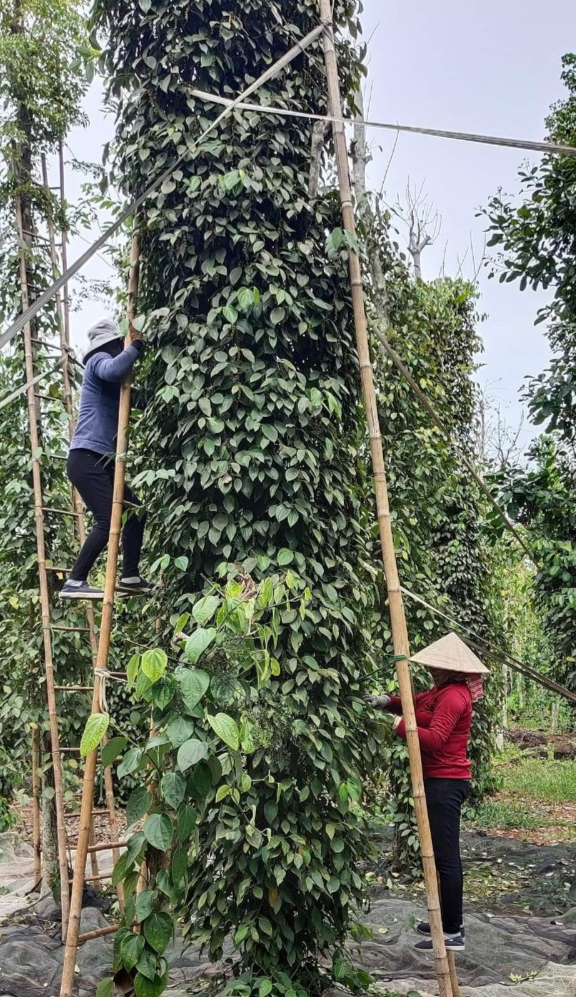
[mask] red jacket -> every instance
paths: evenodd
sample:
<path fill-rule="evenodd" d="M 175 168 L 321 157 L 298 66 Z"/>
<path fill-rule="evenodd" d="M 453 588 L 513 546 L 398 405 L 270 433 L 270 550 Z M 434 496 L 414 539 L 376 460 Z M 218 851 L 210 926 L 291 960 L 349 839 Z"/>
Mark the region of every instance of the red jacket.
<path fill-rule="evenodd" d="M 467 754 L 472 718 L 472 699 L 467 683 L 451 683 L 439 689 L 434 688 L 427 692 L 417 695 L 415 699 L 417 729 L 422 752 L 424 778 L 436 778 L 469 780 L 471 776 L 471 767 Z M 401 714 L 401 699 L 393 696 L 390 705 L 391 712 Z M 401 738 L 406 738 L 405 723 L 403 719 L 395 731 Z"/>

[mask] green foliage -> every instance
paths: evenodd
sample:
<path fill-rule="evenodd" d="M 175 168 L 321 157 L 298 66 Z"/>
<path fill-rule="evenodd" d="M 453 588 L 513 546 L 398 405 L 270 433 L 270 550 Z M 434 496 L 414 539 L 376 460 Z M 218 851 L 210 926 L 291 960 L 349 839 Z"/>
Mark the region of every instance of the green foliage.
<path fill-rule="evenodd" d="M 549 430 L 559 430 L 566 439 L 574 442 L 575 426 L 574 395 L 576 292 L 575 252 L 573 235 L 576 222 L 576 159 L 572 156 L 545 156 L 539 165 L 519 170 L 522 205 L 501 194 L 490 200 L 486 213 L 492 235 L 489 244 L 500 248 L 501 253 L 497 263 L 501 281 L 519 281 L 520 288 L 549 289 L 554 291 L 553 301 L 540 312 L 539 322 L 548 321 L 547 333 L 552 351 L 552 360 L 549 369 L 530 382 L 527 397 L 530 411 L 536 424 L 547 423 Z M 576 141 L 576 55 L 564 56 L 562 79 L 568 95 L 553 107 L 547 123 L 551 140 L 573 145 Z"/>
<path fill-rule="evenodd" d="M 86 43 L 80 3 L 67 0 L 22 0 L 18 3 L 8 0 L 0 0 L 0 151 L 8 160 L 7 150 L 23 144 L 33 148 L 35 155 L 53 150 L 74 124 L 83 120 L 79 108 L 85 85 L 78 66 L 79 49 Z"/>
<path fill-rule="evenodd" d="M 538 666 L 571 689 L 576 689 L 576 628 L 574 624 L 574 593 L 576 586 L 576 522 L 573 511 L 572 490 L 572 458 L 569 446 L 550 436 L 542 436 L 531 448 L 532 466 L 527 469 L 517 467 L 505 468 L 498 476 L 504 500 L 508 503 L 509 511 L 528 527 L 533 541 L 536 563 L 533 584 L 533 593 L 538 613 L 547 634 L 547 641 L 542 643 L 537 656 Z"/>
<path fill-rule="evenodd" d="M 338 224 L 338 201 L 333 193 L 309 202 L 311 126 L 302 120 L 283 123 L 238 112 L 222 123 L 202 149 L 191 148 L 214 109 L 191 94 L 192 87 L 237 94 L 319 21 L 314 0 L 264 4 L 248 1 L 231 9 L 222 2 L 133 4 L 97 0 L 94 17 L 106 34 L 105 63 L 120 111 L 116 171 L 126 191 L 136 193 L 181 153 L 185 163 L 147 204 L 143 219 L 143 261 L 139 309 L 147 316 L 149 404 L 135 441 L 153 548 L 165 584 L 157 608 L 188 636 L 181 652 L 187 663 L 152 684 L 139 667 L 134 694 L 157 699 L 159 742 L 145 753 L 186 780 L 185 800 L 174 810 L 182 782 L 169 780 L 170 799 L 157 804 L 173 824 L 173 853 L 163 853 L 155 885 L 184 915 L 192 933 L 216 960 L 230 932 L 239 951 L 236 988 L 269 976 L 275 992 L 316 992 L 322 978 L 317 959 L 328 947 L 339 949 L 362 896 L 360 865 L 370 845 L 351 807 L 374 764 L 379 744 L 364 731 L 361 674 L 378 642 L 370 631 L 377 598 L 371 575 L 367 518 L 372 505 L 362 451 L 364 436 L 345 260 L 326 258 L 326 235 Z M 259 92 L 264 101 L 288 101 L 317 114 L 327 111 L 320 42 Z M 252 576 L 258 596 L 241 601 L 226 622 L 198 597 L 223 560 Z M 349 44 L 340 42 L 344 90 L 353 95 L 361 71 Z M 341 28 L 356 35 L 355 4 L 346 0 L 334 10 Z M 151 955 L 152 986 L 162 987 L 163 963 Z M 278 570 L 287 571 L 283 595 L 276 604 Z M 252 627 L 264 617 L 264 632 L 255 648 Z M 314 598 L 300 606 L 307 588 Z"/>
<path fill-rule="evenodd" d="M 117 963 L 162 987 L 166 970 L 162 955 L 173 933 L 173 919 L 163 909 L 167 903 L 182 920 L 190 939 L 206 945 L 212 959 L 220 959 L 225 939 L 231 935 L 242 967 L 258 965 L 257 993 L 272 993 L 312 985 L 316 954 L 335 948 L 334 979 L 365 986 L 370 977 L 352 970 L 340 949 L 364 894 L 359 862 L 368 852 L 367 833 L 355 809 L 362 796 L 360 774 L 373 760 L 378 745 L 363 727 L 364 708 L 357 676 L 321 664 L 312 654 L 284 656 L 282 667 L 276 657 L 282 642 L 282 617 L 295 613 L 304 625 L 313 618 L 315 601 L 304 580 L 295 574 L 269 576 L 258 586 L 230 566 L 228 581 L 194 604 L 185 622 L 174 619 L 180 651 L 178 662 L 155 680 L 143 682 L 140 662 L 134 698 L 152 707 L 155 733 L 139 754 L 138 770 L 152 790 L 136 789 L 128 801 L 128 825 L 149 814 L 114 870 L 114 882 L 123 881 L 129 898 L 125 918 L 127 925 L 136 917 L 143 927 L 139 941 L 123 928 L 116 943 Z M 191 665 L 189 648 L 209 605 L 215 637 L 200 655 L 200 669 Z M 135 871 L 146 853 L 150 864 L 159 869 L 153 889 L 135 898 Z M 183 695 L 191 675 L 199 678 L 192 704 Z M 313 699 L 303 695 L 307 686 L 314 688 Z M 239 976 L 234 993 L 249 977 Z M 170 699 L 165 695 L 166 683 L 173 690 Z"/>
<path fill-rule="evenodd" d="M 23 0 L 19 3 L 0 1 L 0 327 L 21 310 L 19 265 L 20 251 L 14 218 L 14 194 L 20 194 L 23 221 L 27 278 L 33 295 L 38 294 L 52 281 L 52 268 L 44 245 L 39 250 L 30 233 L 41 232 L 48 216 L 65 228 L 68 223 L 55 197 L 46 193 L 41 179 L 40 154 L 55 152 L 70 126 L 80 120 L 79 103 L 84 84 L 72 65 L 82 31 L 78 5 L 55 0 Z M 30 765 L 30 725 L 39 724 L 43 736 L 48 724 L 44 704 L 43 647 L 37 573 L 37 558 L 26 401 L 23 396 L 2 410 L 0 488 L 0 591 L 4 608 L 0 620 L 0 649 L 10 668 L 4 670 L 1 686 L 0 727 L 2 734 L 0 777 L 7 806 L 14 791 L 22 787 Z M 63 452 L 68 430 L 62 405 L 60 372 L 48 375 L 42 383 L 42 413 L 39 427 L 41 442 L 40 454 L 45 505 L 65 509 L 71 500 L 64 465 L 52 456 Z M 78 634 L 54 633 L 54 658 L 57 680 L 64 681 L 64 666 L 82 678 L 90 664 L 89 647 L 82 647 Z M 57 516 L 47 522 L 46 545 L 49 566 L 67 565 L 74 546 L 71 522 Z M 24 382 L 24 355 L 19 341 L 0 358 L 0 397 L 4 397 Z M 77 745 L 85 707 L 81 697 L 71 696 L 61 730 L 62 743 Z M 58 327 L 54 304 L 44 310 L 32 329 L 35 338 L 50 341 Z M 51 797 L 51 759 L 45 752 L 40 767 L 47 805 Z M 81 624 L 80 612 L 72 608 L 63 620 L 63 609 L 56 609 L 53 623 Z M 47 373 L 52 362 L 40 348 L 34 364 L 38 373 Z M 77 759 L 69 758 L 66 765 L 66 784 L 74 781 Z M 58 586 L 63 579 L 51 571 L 51 585 Z"/>
<path fill-rule="evenodd" d="M 499 478 L 512 515 L 518 516 L 528 527 L 535 540 L 534 548 L 538 569 L 535 579 L 535 593 L 555 654 L 554 676 L 575 689 L 576 633 L 573 608 L 576 583 L 575 529 L 572 496 L 573 475 L 576 464 L 576 411 L 574 407 L 576 340 L 576 259 L 574 245 L 576 166 L 574 157 L 545 156 L 539 165 L 519 171 L 523 197 L 520 207 L 502 194 L 492 199 L 486 212 L 492 234 L 491 244 L 502 248 L 498 264 L 501 280 L 520 281 L 520 288 L 549 288 L 554 291 L 553 301 L 540 312 L 539 321 L 545 322 L 553 357 L 547 370 L 530 381 L 525 395 L 534 423 L 546 426 L 547 433 L 531 449 L 532 466 L 504 468 Z M 564 56 L 562 79 L 568 94 L 552 108 L 547 124 L 551 139 L 572 145 L 576 142 L 576 55 Z"/>
<path fill-rule="evenodd" d="M 108 728 L 110 719 L 107 714 L 93 713 L 89 718 L 80 745 L 80 753 L 82 758 L 86 758 L 89 754 L 97 749 L 106 733 Z"/>

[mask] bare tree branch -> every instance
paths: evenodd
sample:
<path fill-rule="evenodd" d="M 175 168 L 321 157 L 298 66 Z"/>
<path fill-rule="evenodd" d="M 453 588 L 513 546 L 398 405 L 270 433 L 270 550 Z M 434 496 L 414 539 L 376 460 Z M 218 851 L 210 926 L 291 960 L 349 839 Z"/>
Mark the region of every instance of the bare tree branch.
<path fill-rule="evenodd" d="M 408 228 L 408 249 L 413 260 L 415 279 L 422 280 L 422 254 L 426 248 L 434 243 L 440 234 L 442 223 L 441 217 L 433 207 L 424 193 L 423 183 L 419 189 L 413 190 L 408 182 L 406 193 L 406 207 L 396 206 L 395 212 Z"/>

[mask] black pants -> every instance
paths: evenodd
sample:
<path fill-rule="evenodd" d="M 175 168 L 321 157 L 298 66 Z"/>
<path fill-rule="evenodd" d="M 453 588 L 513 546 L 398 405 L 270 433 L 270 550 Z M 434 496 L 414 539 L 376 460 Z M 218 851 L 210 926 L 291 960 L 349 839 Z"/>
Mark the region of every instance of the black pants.
<path fill-rule="evenodd" d="M 70 451 L 67 464 L 68 477 L 80 494 L 85 504 L 95 517 L 96 525 L 87 538 L 70 576 L 72 580 L 85 581 L 99 556 L 108 544 L 113 502 L 114 460 L 86 449 L 75 449 Z M 129 507 L 122 533 L 123 567 L 122 577 L 135 577 L 139 575 L 139 564 L 144 535 L 145 515 L 138 514 Z M 124 497 L 128 506 L 140 506 L 139 500 L 127 486 Z"/>
<path fill-rule="evenodd" d="M 424 783 L 430 822 L 432 839 L 440 885 L 443 926 L 445 933 L 453 935 L 459 934 L 463 920 L 463 872 L 460 851 L 460 826 L 462 805 L 469 794 L 470 784 L 468 780 L 446 779 L 427 779 Z"/>

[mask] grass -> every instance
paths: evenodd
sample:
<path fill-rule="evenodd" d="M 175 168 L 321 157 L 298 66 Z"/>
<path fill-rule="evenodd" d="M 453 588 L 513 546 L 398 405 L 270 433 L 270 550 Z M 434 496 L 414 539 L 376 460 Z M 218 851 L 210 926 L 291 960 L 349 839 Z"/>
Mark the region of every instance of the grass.
<path fill-rule="evenodd" d="M 556 761 L 550 758 L 539 758 L 509 745 L 496 762 L 500 790 L 495 796 L 485 799 L 475 812 L 469 814 L 466 821 L 467 826 L 492 832 L 501 832 L 537 843 L 567 842 L 576 840 L 576 766 L 573 761 Z"/>
<path fill-rule="evenodd" d="M 559 804 L 566 803 L 576 803 L 576 766 L 573 761 L 556 761 L 544 759 L 526 758 L 518 765 L 511 765 L 506 771 L 504 779 L 504 788 L 508 791 L 519 795 L 527 801 L 533 799 Z"/>
<path fill-rule="evenodd" d="M 471 818 L 471 822 L 475 827 L 492 828 L 504 830 L 518 830 L 522 829 L 531 830 L 542 827 L 542 816 L 527 809 L 525 803 L 518 803 L 511 801 L 490 799 L 483 802 L 477 809 Z"/>

